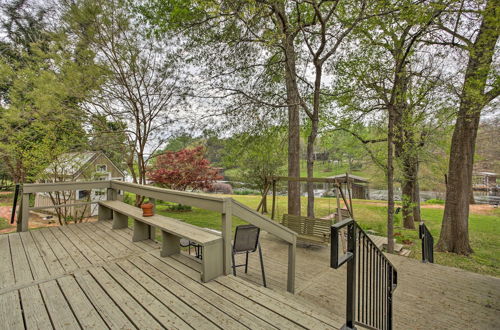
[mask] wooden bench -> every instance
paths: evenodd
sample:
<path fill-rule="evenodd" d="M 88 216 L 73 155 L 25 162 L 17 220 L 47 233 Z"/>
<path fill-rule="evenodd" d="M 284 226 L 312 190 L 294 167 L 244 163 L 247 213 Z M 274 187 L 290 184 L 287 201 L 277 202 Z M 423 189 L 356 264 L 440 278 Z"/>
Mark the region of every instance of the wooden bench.
<path fill-rule="evenodd" d="M 149 217 L 143 217 L 141 209 L 119 201 L 101 201 L 99 204 L 99 220 L 113 219 L 112 228 L 117 229 L 128 227 L 128 217 L 134 219 L 133 242 L 150 239 L 151 226 L 162 230 L 162 241 L 161 256 L 164 257 L 180 253 L 180 239 L 185 238 L 198 244 L 203 247 L 203 254 L 201 276 L 202 282 L 207 282 L 223 274 L 223 241 L 221 236 L 198 227 L 181 221 L 176 219 L 160 215 L 156 215 Z"/>
<path fill-rule="evenodd" d="M 314 218 L 308 218 L 308 217 L 285 214 L 283 215 L 282 224 L 285 226 L 294 231 L 298 234 L 297 238 L 298 240 L 309 244 L 322 245 L 328 245 L 330 242 L 331 224 L 331 220 Z"/>

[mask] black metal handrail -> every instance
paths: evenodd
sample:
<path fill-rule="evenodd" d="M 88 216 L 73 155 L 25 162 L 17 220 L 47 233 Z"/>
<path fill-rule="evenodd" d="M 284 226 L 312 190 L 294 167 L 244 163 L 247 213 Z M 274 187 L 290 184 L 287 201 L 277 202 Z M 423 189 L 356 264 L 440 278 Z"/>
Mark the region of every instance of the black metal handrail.
<path fill-rule="evenodd" d="M 397 285 L 397 270 L 377 246 L 353 219 L 347 219 L 331 226 L 331 267 L 336 269 L 347 262 L 347 288 L 346 311 L 346 323 L 342 329 L 355 329 L 355 324 L 374 329 L 392 329 L 392 297 Z M 339 251 L 344 249 L 341 237 L 347 238 L 344 255 L 339 255 Z"/>
<path fill-rule="evenodd" d="M 433 263 L 434 262 L 433 255 L 433 248 L 434 242 L 432 234 L 430 232 L 423 222 L 421 222 L 419 226 L 419 238 L 421 239 L 422 249 L 422 261 L 425 262 Z"/>
<path fill-rule="evenodd" d="M 20 188 L 20 184 L 16 184 L 15 189 L 15 191 L 13 201 L 13 205 L 11 215 L 10 225 L 14 223 L 16 210 L 17 204 Z"/>

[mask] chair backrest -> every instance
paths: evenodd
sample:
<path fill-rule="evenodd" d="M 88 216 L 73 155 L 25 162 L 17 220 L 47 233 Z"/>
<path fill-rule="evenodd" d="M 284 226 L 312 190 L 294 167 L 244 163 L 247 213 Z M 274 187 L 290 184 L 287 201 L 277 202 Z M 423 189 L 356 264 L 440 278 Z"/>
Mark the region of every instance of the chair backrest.
<path fill-rule="evenodd" d="M 253 225 L 240 225 L 236 227 L 234 240 L 233 247 L 233 252 L 255 252 L 258 246 L 259 235 L 261 229 Z"/>

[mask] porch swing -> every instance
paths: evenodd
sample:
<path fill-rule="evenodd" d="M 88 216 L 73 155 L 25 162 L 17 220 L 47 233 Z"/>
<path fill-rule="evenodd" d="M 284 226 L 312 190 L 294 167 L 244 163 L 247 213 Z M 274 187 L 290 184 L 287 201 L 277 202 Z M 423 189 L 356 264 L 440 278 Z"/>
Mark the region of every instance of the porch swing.
<path fill-rule="evenodd" d="M 347 218 L 353 218 L 351 192 L 348 175 L 346 173 L 346 179 L 345 184 L 349 199 L 349 204 L 347 201 L 340 182 L 336 179 L 320 178 L 311 178 L 270 177 L 266 180 L 268 184 L 258 209 L 264 204 L 267 197 L 267 192 L 272 185 L 272 210 L 271 217 L 274 221 L 276 213 L 276 182 L 280 180 L 286 181 L 313 182 L 327 183 L 328 187 L 327 192 L 332 184 L 336 190 L 336 212 L 332 214 L 330 205 L 331 201 L 329 199 L 329 214 L 323 218 L 310 217 L 299 215 L 284 214 L 281 220 L 281 224 L 294 231 L 298 234 L 298 241 L 310 245 L 328 246 L 330 242 L 331 225 L 335 222 L 339 222 Z M 346 208 L 341 208 L 340 201 L 341 197 Z"/>

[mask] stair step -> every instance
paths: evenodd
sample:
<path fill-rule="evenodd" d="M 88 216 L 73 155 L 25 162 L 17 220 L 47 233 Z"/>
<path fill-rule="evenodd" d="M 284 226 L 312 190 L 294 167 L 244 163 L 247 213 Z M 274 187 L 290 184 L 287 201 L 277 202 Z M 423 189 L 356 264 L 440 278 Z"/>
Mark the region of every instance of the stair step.
<path fill-rule="evenodd" d="M 401 249 L 403 250 L 399 251 L 399 255 L 407 257 L 409 257 L 411 253 L 411 250 L 405 249 Z"/>

